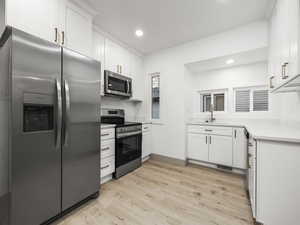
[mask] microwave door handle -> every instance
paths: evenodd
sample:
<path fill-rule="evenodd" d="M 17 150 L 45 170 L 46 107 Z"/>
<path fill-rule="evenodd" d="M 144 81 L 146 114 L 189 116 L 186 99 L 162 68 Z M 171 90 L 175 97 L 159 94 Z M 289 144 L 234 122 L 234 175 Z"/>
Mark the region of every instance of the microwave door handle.
<path fill-rule="evenodd" d="M 57 110 L 56 129 L 56 149 L 59 149 L 61 144 L 61 139 L 62 121 L 62 99 L 61 88 L 61 84 L 59 80 L 60 79 L 56 79 L 55 83 L 56 83 L 57 106 Z"/>
<path fill-rule="evenodd" d="M 67 80 L 64 80 L 65 102 L 65 112 L 64 135 L 64 147 L 68 147 L 69 132 L 70 114 L 70 88 L 68 83 Z"/>

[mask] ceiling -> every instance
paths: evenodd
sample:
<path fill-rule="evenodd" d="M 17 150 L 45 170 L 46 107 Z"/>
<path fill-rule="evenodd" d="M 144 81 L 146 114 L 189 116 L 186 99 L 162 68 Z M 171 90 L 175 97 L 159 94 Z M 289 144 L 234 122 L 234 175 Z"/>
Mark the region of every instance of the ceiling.
<path fill-rule="evenodd" d="M 117 39 L 140 52 L 143 54 L 148 54 L 161 49 L 171 47 L 189 41 L 194 40 L 245 24 L 266 18 L 267 13 L 269 12 L 274 0 L 86 0 L 97 13 L 94 23 Z M 135 37 L 135 29 L 142 29 L 145 35 L 141 38 Z"/>

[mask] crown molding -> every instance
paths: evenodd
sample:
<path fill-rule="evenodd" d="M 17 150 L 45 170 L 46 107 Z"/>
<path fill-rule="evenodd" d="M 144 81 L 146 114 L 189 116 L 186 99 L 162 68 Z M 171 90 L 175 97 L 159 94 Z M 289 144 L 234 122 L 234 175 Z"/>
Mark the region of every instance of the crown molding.
<path fill-rule="evenodd" d="M 81 0 L 67 0 L 70 2 L 78 6 L 89 13 L 89 15 L 90 13 L 92 17 L 94 17 L 100 14 L 99 12 L 94 9 L 93 8 L 92 6 L 85 2 Z"/>

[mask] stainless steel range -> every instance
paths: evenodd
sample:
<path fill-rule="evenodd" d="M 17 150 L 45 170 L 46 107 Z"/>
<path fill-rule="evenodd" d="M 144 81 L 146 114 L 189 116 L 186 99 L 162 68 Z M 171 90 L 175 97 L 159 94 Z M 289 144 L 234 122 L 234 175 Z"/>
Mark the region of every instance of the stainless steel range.
<path fill-rule="evenodd" d="M 125 115 L 124 110 L 120 109 L 101 109 L 101 123 L 116 124 L 116 156 L 115 160 L 116 170 L 114 174 L 114 178 L 118 178 L 132 171 L 141 166 L 142 144 L 142 124 L 134 122 L 125 122 Z"/>

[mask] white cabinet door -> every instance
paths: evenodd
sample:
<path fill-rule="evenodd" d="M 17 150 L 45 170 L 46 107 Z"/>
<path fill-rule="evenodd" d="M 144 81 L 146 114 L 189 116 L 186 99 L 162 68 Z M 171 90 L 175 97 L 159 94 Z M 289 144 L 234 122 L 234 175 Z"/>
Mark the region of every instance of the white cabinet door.
<path fill-rule="evenodd" d="M 145 81 L 143 74 L 143 62 L 142 58 L 136 55 L 132 54 L 131 59 L 131 76 L 133 80 L 132 88 L 133 90 L 133 99 L 142 100 L 144 99 Z"/>
<path fill-rule="evenodd" d="M 24 1 L 16 0 L 7 0 L 7 24 L 14 27 L 49 41 L 54 42 L 56 39 L 55 28 L 59 28 L 59 0 L 28 0 Z"/>
<path fill-rule="evenodd" d="M 105 69 L 117 73 L 127 76 L 131 76 L 131 54 L 129 51 L 113 41 L 109 39 L 105 39 Z"/>
<path fill-rule="evenodd" d="M 288 12 L 288 17 L 289 37 L 289 44 L 290 50 L 288 70 L 288 74 L 291 78 L 292 77 L 298 74 L 299 70 L 299 30 L 300 22 L 299 24 L 300 9 L 299 0 L 287 0 L 289 1 Z"/>
<path fill-rule="evenodd" d="M 152 148 L 151 144 L 152 140 L 151 131 L 146 131 L 148 132 L 143 132 L 142 141 L 142 158 L 144 158 L 148 156 L 152 153 L 151 150 L 151 146 Z"/>
<path fill-rule="evenodd" d="M 126 49 L 121 47 L 120 56 L 120 63 L 119 63 L 121 67 L 121 74 L 127 76 L 131 77 L 131 53 Z"/>
<path fill-rule="evenodd" d="M 209 161 L 213 163 L 228 166 L 232 166 L 233 164 L 232 144 L 232 137 L 225 136 L 221 136 L 211 135 L 213 136 L 209 136 Z"/>
<path fill-rule="evenodd" d="M 93 31 L 93 58 L 101 62 L 101 95 L 104 96 L 104 75 L 105 57 L 105 38 L 99 33 L 95 31 Z"/>
<path fill-rule="evenodd" d="M 120 65 L 121 57 L 121 47 L 114 42 L 109 39 L 105 39 L 105 69 L 114 72 L 118 73 L 118 66 Z"/>
<path fill-rule="evenodd" d="M 244 128 L 234 128 L 233 131 L 233 167 L 241 169 L 247 169 L 247 139 L 246 137 Z"/>
<path fill-rule="evenodd" d="M 188 133 L 188 150 L 187 154 L 189 159 L 191 159 L 203 161 L 209 161 L 209 155 L 208 140 L 208 136 L 204 134 Z"/>
<path fill-rule="evenodd" d="M 86 12 L 80 8 L 70 3 L 66 4 L 65 17 L 64 31 L 65 39 L 63 45 L 84 55 L 92 57 L 93 56 L 92 47 L 92 17 Z"/>
<path fill-rule="evenodd" d="M 256 142 L 252 137 L 249 141 L 248 152 L 249 152 L 249 156 L 248 161 L 249 161 L 248 180 L 248 185 L 250 200 L 252 211 L 254 218 L 256 218 Z"/>

